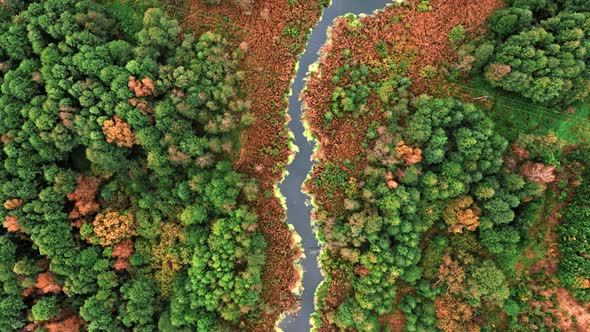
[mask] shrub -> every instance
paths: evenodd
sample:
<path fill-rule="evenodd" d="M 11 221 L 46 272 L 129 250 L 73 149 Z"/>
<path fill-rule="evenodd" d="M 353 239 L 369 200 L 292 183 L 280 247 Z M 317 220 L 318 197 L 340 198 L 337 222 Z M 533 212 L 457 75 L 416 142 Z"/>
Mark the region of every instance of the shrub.
<path fill-rule="evenodd" d="M 448 38 L 451 43 L 457 43 L 461 42 L 465 39 L 466 35 L 466 31 L 464 27 L 461 25 L 457 25 L 451 29 L 449 33 Z"/>

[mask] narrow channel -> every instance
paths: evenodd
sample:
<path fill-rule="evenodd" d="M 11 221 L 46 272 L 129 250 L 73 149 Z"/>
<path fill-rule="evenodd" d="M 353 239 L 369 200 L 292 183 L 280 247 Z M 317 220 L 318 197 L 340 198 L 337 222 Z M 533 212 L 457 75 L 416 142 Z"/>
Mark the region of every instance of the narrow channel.
<path fill-rule="evenodd" d="M 310 318 L 315 309 L 314 301 L 315 291 L 323 278 L 318 264 L 319 246 L 317 239 L 311 225 L 311 215 L 312 207 L 305 204 L 309 197 L 301 192 L 302 185 L 313 165 L 311 158 L 314 146 L 303 136 L 304 130 L 302 119 L 302 105 L 299 96 L 304 86 L 304 81 L 309 66 L 318 60 L 320 47 L 326 42 L 328 28 L 336 17 L 349 13 L 360 14 L 370 14 L 379 9 L 382 9 L 393 0 L 333 0 L 331 5 L 324 10 L 321 20 L 313 30 L 307 44 L 306 50 L 299 58 L 299 65 L 296 77 L 291 87 L 292 93 L 288 101 L 288 113 L 291 118 L 289 128 L 294 135 L 294 143 L 299 150 L 294 159 L 287 168 L 288 174 L 284 180 L 279 186 L 282 194 L 286 199 L 287 213 L 287 223 L 292 224 L 300 237 L 305 256 L 301 263 L 304 270 L 303 279 L 303 291 L 301 295 L 301 310 L 294 316 L 288 316 L 280 322 L 279 327 L 286 332 L 301 332 L 310 331 L 311 327 Z"/>

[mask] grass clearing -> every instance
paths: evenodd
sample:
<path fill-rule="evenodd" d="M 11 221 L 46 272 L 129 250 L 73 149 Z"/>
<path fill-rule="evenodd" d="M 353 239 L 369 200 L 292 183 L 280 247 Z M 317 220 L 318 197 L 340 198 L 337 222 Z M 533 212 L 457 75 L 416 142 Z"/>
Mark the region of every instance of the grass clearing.
<path fill-rule="evenodd" d="M 484 96 L 488 96 L 488 108 L 490 117 L 496 122 L 498 131 L 505 137 L 512 141 L 517 139 L 520 134 L 545 134 L 550 131 L 554 132 L 559 138 L 572 144 L 576 144 L 583 140 L 590 140 L 590 103 L 579 103 L 574 105 L 575 113 L 569 114 L 558 108 L 548 108 L 534 103 L 520 96 L 493 87 L 482 79 L 475 79 L 467 86 L 461 85 L 460 87 L 465 92 L 475 98 Z"/>

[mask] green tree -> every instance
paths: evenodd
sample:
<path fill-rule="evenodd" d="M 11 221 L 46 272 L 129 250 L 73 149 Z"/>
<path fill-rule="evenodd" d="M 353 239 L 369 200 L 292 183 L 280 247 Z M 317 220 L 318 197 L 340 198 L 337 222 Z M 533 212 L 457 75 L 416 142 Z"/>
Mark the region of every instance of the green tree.
<path fill-rule="evenodd" d="M 451 43 L 457 43 L 461 42 L 465 39 L 466 35 L 466 31 L 464 27 L 461 25 L 457 25 L 451 29 L 449 33 L 448 38 Z"/>
<path fill-rule="evenodd" d="M 44 321 L 48 320 L 56 316 L 59 312 L 60 306 L 57 297 L 52 296 L 48 297 L 42 297 L 32 306 L 32 310 L 33 318 L 35 322 Z"/>
<path fill-rule="evenodd" d="M 474 304 L 479 305 L 483 299 L 483 301 L 487 301 L 495 305 L 503 306 L 503 301 L 507 299 L 510 294 L 506 278 L 502 271 L 498 268 L 497 268 L 493 262 L 488 260 L 483 262 L 480 266 L 474 267 L 467 282 L 467 296 L 472 300 Z"/>

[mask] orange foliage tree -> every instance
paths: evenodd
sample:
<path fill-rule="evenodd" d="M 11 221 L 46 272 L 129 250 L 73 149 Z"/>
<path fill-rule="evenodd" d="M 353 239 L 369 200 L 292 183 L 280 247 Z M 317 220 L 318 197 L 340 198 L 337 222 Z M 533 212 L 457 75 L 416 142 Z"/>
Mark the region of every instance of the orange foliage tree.
<path fill-rule="evenodd" d="M 13 210 L 22 206 L 23 205 L 23 201 L 20 199 L 10 199 L 6 201 L 5 200 L 4 205 L 5 209 L 9 210 Z"/>
<path fill-rule="evenodd" d="M 75 202 L 75 207 L 69 214 L 69 219 L 75 219 L 98 212 L 100 207 L 98 203 L 96 203 L 95 198 L 100 184 L 100 180 L 92 177 L 79 176 L 76 178 L 77 186 L 75 190 L 67 195 L 68 200 Z"/>
<path fill-rule="evenodd" d="M 18 217 L 9 215 L 5 217 L 3 224 L 3 225 L 7 230 L 9 232 L 18 232 L 22 229 L 18 223 Z"/>
<path fill-rule="evenodd" d="M 389 189 L 393 189 L 397 188 L 399 184 L 394 180 L 394 175 L 390 172 L 386 172 L 384 176 L 386 183 Z"/>
<path fill-rule="evenodd" d="M 438 328 L 444 332 L 449 332 L 464 331 L 475 332 L 480 330 L 476 324 L 472 322 L 473 318 L 473 313 L 472 309 L 468 304 L 461 301 L 450 295 L 446 294 L 435 299 L 434 304 L 438 321 Z"/>
<path fill-rule="evenodd" d="M 396 154 L 397 158 L 404 160 L 407 165 L 411 165 L 419 163 L 422 159 L 422 152 L 420 148 L 413 148 L 405 144 L 404 140 L 397 142 L 395 149 Z"/>
<path fill-rule="evenodd" d="M 114 211 L 103 213 L 101 213 L 96 216 L 93 222 L 94 234 L 99 238 L 99 242 L 102 246 L 106 246 L 121 242 L 123 240 L 127 239 L 135 234 L 134 216 L 130 213 L 124 214 Z"/>
<path fill-rule="evenodd" d="M 124 120 L 119 117 L 115 115 L 112 119 L 106 120 L 103 123 L 102 127 L 104 135 L 106 136 L 107 142 L 115 144 L 120 147 L 124 146 L 130 148 L 134 145 L 135 138 L 130 126 Z"/>

